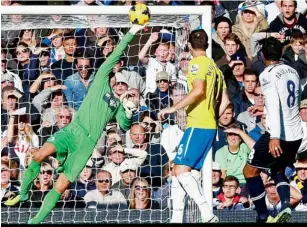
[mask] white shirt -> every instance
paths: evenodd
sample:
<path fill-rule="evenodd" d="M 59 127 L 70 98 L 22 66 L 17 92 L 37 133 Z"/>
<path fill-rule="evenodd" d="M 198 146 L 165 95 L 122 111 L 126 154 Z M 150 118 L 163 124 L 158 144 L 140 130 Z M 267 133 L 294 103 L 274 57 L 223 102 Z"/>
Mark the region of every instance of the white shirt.
<path fill-rule="evenodd" d="M 261 88 L 263 92 L 265 100 L 265 105 L 267 112 L 267 127 L 272 139 L 273 138 L 280 139 L 286 141 L 293 141 L 301 139 L 303 136 L 303 131 L 301 125 L 301 119 L 299 113 L 299 97 L 300 86 L 298 73 L 291 67 L 280 62 L 279 64 L 270 65 L 261 73 L 259 78 L 260 80 Z"/>
<path fill-rule="evenodd" d="M 116 190 L 110 190 L 109 194 L 103 195 L 97 189 L 95 190 L 91 190 L 87 192 L 84 198 L 84 201 L 87 203 L 92 202 L 96 202 L 97 204 L 104 205 L 125 204 L 127 204 L 126 200 L 123 194 L 120 192 Z"/>
<path fill-rule="evenodd" d="M 169 74 L 169 79 L 170 77 L 171 81 L 176 81 L 176 69 L 174 65 L 172 63 L 168 62 L 167 62 L 164 64 L 160 62 L 154 58 L 150 57 L 148 63 L 145 67 L 146 67 L 146 89 L 145 93 L 151 92 L 151 93 L 155 92 L 155 91 L 157 87 L 156 80 L 156 75 L 158 72 L 165 71 Z"/>

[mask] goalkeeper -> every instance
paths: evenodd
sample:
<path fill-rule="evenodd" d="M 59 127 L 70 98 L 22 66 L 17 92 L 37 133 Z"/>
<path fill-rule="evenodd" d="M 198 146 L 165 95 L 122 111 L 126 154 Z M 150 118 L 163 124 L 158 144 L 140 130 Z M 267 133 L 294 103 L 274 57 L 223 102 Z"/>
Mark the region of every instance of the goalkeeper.
<path fill-rule="evenodd" d="M 21 187 L 19 195 L 14 198 L 8 200 L 4 205 L 11 206 L 27 200 L 30 187 L 38 175 L 40 171 L 41 162 L 47 157 L 56 153 L 56 157 L 60 164 L 57 171 L 61 173 L 58 178 L 53 189 L 47 194 L 38 213 L 34 218 L 29 220 L 27 224 L 37 224 L 42 222 L 49 214 L 55 206 L 61 195 L 68 187 L 70 183 L 75 181 L 85 166 L 93 151 L 96 144 L 108 122 L 115 117 L 121 128 L 128 130 L 130 126 L 133 112 L 137 108 L 124 98 L 122 101 L 122 106 L 118 99 L 112 94 L 112 88 L 116 82 L 112 69 L 119 60 L 124 51 L 137 32 L 146 26 L 137 25 L 133 25 L 113 52 L 100 67 L 88 92 L 73 121 L 67 126 L 50 137 L 38 152 L 34 153 L 33 158 L 25 174 Z"/>

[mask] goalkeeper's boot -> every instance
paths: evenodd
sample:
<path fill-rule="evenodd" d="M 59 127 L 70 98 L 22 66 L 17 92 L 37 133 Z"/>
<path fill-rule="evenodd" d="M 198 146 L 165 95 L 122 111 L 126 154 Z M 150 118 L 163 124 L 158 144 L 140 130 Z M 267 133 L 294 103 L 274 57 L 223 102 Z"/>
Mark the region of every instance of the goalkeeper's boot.
<path fill-rule="evenodd" d="M 15 206 L 17 203 L 26 201 L 27 199 L 28 201 L 28 195 L 18 195 L 12 198 L 10 198 L 6 201 L 5 202 L 4 204 L 7 206 Z"/>
<path fill-rule="evenodd" d="M 287 223 L 291 218 L 292 217 L 291 210 L 290 208 L 287 208 L 285 209 L 278 213 L 278 215 L 269 223 Z"/>

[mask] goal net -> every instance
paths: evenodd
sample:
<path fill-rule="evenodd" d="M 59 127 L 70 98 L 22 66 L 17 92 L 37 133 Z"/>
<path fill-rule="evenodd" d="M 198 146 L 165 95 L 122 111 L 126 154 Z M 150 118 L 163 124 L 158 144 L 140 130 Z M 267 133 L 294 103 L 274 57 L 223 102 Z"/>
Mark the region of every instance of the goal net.
<path fill-rule="evenodd" d="M 124 88 L 116 87 L 126 83 L 128 89 L 134 88 L 140 93 L 139 104 L 145 114 L 141 114 L 133 124 L 140 124 L 150 139 L 149 143 L 155 144 L 158 149 L 155 154 L 149 150 L 138 167 L 128 162 L 134 158 L 142 159 L 141 155 L 128 151 L 124 153 L 124 161 L 114 162 L 110 141 L 120 141 L 124 148 L 132 149 L 134 144 L 130 133 L 119 129 L 117 121 L 109 123 L 78 180 L 64 194 L 54 210 L 45 221 L 45 223 L 95 223 L 103 222 L 112 223 L 166 223 L 170 221 L 172 208 L 170 190 L 169 173 L 179 139 L 185 129 L 185 110 L 179 110 L 174 116 L 161 123 L 157 123 L 156 114 L 163 104 L 165 108 L 175 101 L 182 99 L 187 93 L 183 61 L 188 61 L 187 44 L 188 34 L 199 27 L 205 29 L 209 38 L 209 46 L 207 55 L 211 57 L 211 8 L 207 6 L 150 6 L 151 18 L 148 27 L 136 35 L 124 53 L 119 71 L 121 75 L 130 76 L 130 80 L 118 76 L 114 93 L 119 95 Z M 44 141 L 56 131 L 65 120 L 69 122 L 76 112 L 86 94 L 86 85 L 72 76 L 86 70 L 86 61 L 76 62 L 77 54 L 83 53 L 83 59 L 90 58 L 89 68 L 94 75 L 105 58 L 112 52 L 131 26 L 128 18 L 129 6 L 11 6 L 2 8 L 1 22 L 2 90 L 6 92 L 13 86 L 22 95 L 12 106 L 6 105 L 7 112 L 14 112 L 18 120 L 12 121 L 7 113 L 6 120 L 1 123 L 2 150 L 2 169 L 8 172 L 7 178 L 2 177 L 2 183 L 5 182 L 2 195 L 2 223 L 26 223 L 28 219 L 36 214 L 46 194 L 53 186 L 58 176 L 56 169 L 57 160 L 51 156 L 45 160 L 38 177 L 30 191 L 30 200 L 10 208 L 3 204 L 6 199 L 17 194 L 33 150 L 42 146 Z M 159 33 L 159 38 L 146 52 L 146 56 L 154 59 L 156 49 L 162 42 L 167 44 L 169 53 L 167 59 L 176 69 L 175 77 L 169 81 L 169 87 L 164 94 L 169 100 L 165 103 L 162 97 L 155 93 L 159 86 L 153 90 L 147 84 L 150 71 L 139 59 L 139 53 L 155 31 Z M 86 194 L 92 190 L 98 190 L 96 173 L 102 169 L 110 172 L 110 182 L 105 181 L 109 198 L 98 199 L 93 205 Z M 202 172 L 203 189 L 210 204 L 212 204 L 212 154 L 209 153 Z M 149 189 L 147 196 L 151 205 L 142 209 L 130 206 L 131 194 Z M 184 222 L 197 222 L 199 218 L 197 206 L 187 198 L 184 218 Z M 71 88 L 73 94 L 69 96 L 62 84 L 68 89 L 66 81 L 72 78 L 73 82 L 79 81 Z M 130 178 L 145 177 L 149 185 L 140 181 L 143 185 L 135 185 Z M 30 125 L 31 133 L 25 130 L 21 134 L 20 121 Z M 55 97 L 62 94 L 63 100 L 59 108 L 55 108 Z M 141 168 L 148 168 L 150 173 L 147 177 L 138 175 Z M 161 160 L 164 152 L 167 162 L 153 162 L 157 154 Z M 52 80 L 55 70 L 60 71 L 60 76 Z M 114 197 L 110 191 L 117 191 L 122 194 Z M 76 44 L 65 43 L 68 39 L 76 40 Z M 123 175 L 123 173 L 132 172 L 136 168 L 135 175 Z M 160 177 L 151 173 L 158 170 Z M 63 110 L 68 110 L 68 117 Z M 155 182 L 157 176 L 159 184 Z M 115 167 L 109 168 L 112 163 Z"/>

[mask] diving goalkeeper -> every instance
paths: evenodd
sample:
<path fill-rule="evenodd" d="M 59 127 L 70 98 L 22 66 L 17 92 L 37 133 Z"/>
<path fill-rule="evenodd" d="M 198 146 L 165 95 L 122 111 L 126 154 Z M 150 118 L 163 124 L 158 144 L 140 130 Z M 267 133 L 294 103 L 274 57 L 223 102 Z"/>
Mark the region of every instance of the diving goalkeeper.
<path fill-rule="evenodd" d="M 30 187 L 40 172 L 41 162 L 47 157 L 56 153 L 56 157 L 59 162 L 59 167 L 57 170 L 60 174 L 53 189 L 47 194 L 38 213 L 34 218 L 29 220 L 27 224 L 39 224 L 46 218 L 53 209 L 60 198 L 62 193 L 67 189 L 70 183 L 75 181 L 85 166 L 93 151 L 96 144 L 108 122 L 115 117 L 122 129 L 128 130 L 131 123 L 133 112 L 136 108 L 125 98 L 122 103 L 113 95 L 112 88 L 116 82 L 112 69 L 119 60 L 124 51 L 137 32 L 144 28 L 144 26 L 138 25 L 133 25 L 113 52 L 100 67 L 88 92 L 73 121 L 67 126 L 50 137 L 42 147 L 33 156 L 33 158 L 25 174 L 21 187 L 19 195 L 6 201 L 5 205 L 12 206 L 16 204 L 27 200 Z"/>

